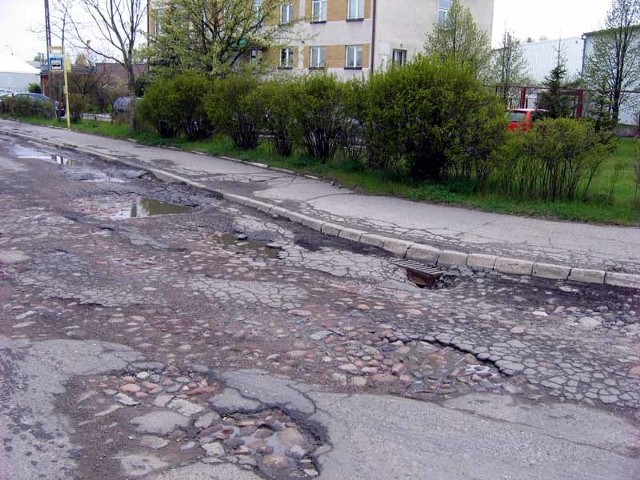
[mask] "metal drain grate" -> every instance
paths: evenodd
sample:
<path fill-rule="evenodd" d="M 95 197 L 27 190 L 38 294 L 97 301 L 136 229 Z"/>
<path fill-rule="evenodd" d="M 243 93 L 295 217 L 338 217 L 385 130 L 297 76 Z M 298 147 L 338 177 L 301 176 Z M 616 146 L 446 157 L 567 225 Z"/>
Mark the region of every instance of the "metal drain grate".
<path fill-rule="evenodd" d="M 406 270 L 408 279 L 420 287 L 434 288 L 445 272 L 437 268 L 431 267 L 415 261 L 409 260 L 399 260 L 392 263 Z"/>

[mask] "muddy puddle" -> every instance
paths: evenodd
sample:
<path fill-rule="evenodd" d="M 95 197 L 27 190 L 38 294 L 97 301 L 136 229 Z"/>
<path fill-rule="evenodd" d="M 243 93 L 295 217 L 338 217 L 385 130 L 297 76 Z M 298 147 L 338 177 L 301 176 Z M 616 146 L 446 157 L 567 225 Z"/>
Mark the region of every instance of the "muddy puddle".
<path fill-rule="evenodd" d="M 135 200 L 129 205 L 123 208 L 111 216 L 112 219 L 116 220 L 136 218 L 142 218 L 159 215 L 180 214 L 189 212 L 193 209 L 185 206 L 156 200 L 147 198 L 141 198 Z"/>

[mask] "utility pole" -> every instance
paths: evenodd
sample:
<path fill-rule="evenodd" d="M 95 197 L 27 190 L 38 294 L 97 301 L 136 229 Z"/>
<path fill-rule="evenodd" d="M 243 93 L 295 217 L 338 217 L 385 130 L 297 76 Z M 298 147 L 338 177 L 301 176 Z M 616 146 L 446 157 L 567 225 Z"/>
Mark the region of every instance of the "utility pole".
<path fill-rule="evenodd" d="M 49 0 L 44 0 L 45 14 L 46 45 L 47 65 L 49 93 L 49 97 L 53 100 L 53 92 L 52 77 L 50 67 L 50 60 L 51 38 L 50 18 L 49 5 Z"/>

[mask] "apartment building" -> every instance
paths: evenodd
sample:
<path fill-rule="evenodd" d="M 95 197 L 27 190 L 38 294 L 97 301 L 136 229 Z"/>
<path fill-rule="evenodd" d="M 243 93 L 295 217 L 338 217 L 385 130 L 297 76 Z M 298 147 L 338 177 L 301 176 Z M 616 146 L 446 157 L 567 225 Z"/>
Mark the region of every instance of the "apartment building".
<path fill-rule="evenodd" d="M 445 19 L 453 0 L 295 0 L 281 7 L 278 20 L 282 23 L 293 23 L 293 27 L 274 51 L 262 53 L 265 61 L 277 68 L 301 72 L 317 69 L 322 69 L 344 78 L 368 76 L 372 70 L 386 69 L 393 63 L 403 64 L 423 50 L 426 35 L 438 21 Z M 473 14 L 477 24 L 491 36 L 493 23 L 494 0 L 461 0 Z M 153 19 L 162 19 L 162 1 L 159 7 L 152 8 Z M 149 27 L 152 33 L 156 28 L 156 21 L 152 20 Z M 254 0 L 257 8 L 262 4 L 261 0 Z"/>

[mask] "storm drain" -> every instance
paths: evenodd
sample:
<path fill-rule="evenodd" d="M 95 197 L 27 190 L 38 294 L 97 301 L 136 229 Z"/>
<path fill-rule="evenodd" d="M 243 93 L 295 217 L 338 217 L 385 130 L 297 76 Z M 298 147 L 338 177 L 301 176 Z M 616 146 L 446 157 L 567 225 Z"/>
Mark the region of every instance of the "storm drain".
<path fill-rule="evenodd" d="M 407 279 L 409 280 L 421 288 L 435 288 L 445 273 L 443 270 L 434 267 L 430 267 L 419 262 L 408 260 L 400 260 L 392 262 L 397 266 L 405 269 L 407 274 Z"/>

